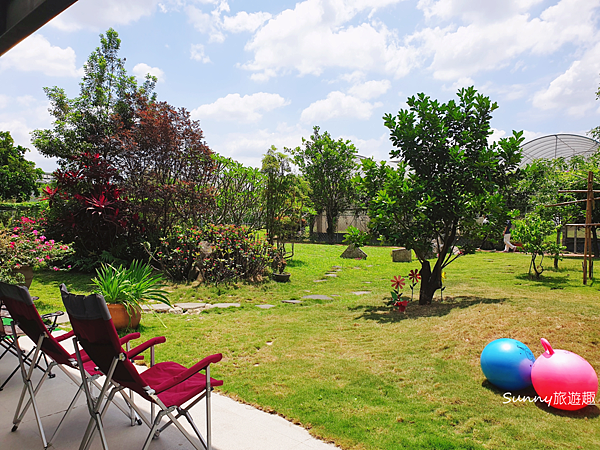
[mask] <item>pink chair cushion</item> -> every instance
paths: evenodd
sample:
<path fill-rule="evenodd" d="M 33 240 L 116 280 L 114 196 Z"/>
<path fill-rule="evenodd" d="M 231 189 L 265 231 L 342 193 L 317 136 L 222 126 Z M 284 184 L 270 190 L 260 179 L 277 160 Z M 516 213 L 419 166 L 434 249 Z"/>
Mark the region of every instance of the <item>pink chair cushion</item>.
<path fill-rule="evenodd" d="M 197 373 L 188 379 L 157 395 L 166 407 L 175 406 L 180 406 L 200 393 L 206 388 L 206 376 L 201 373 Z M 175 362 L 161 362 L 140 374 L 142 378 L 151 388 L 155 388 L 165 381 L 172 379 L 180 373 L 188 369 L 187 368 Z M 211 378 L 211 386 L 222 386 L 224 381 Z"/>

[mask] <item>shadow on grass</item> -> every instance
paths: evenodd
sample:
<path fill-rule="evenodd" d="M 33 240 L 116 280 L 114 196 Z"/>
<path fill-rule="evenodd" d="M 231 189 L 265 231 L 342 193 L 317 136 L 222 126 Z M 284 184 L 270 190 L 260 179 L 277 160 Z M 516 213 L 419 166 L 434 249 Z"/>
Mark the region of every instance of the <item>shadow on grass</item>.
<path fill-rule="evenodd" d="M 419 305 L 417 301 L 410 302 L 406 309 L 406 313 L 399 312 L 395 307 L 384 305 L 384 304 L 375 306 L 371 305 L 360 305 L 356 307 L 349 307 L 350 311 L 362 312 L 362 314 L 356 317 L 355 320 L 361 319 L 372 320 L 382 323 L 391 323 L 423 317 L 440 317 L 449 314 L 452 310 L 468 308 L 475 305 L 482 304 L 494 304 L 503 302 L 507 299 L 491 299 L 474 296 L 457 296 L 443 302 L 435 301 L 430 305 Z"/>
<path fill-rule="evenodd" d="M 292 267 L 294 268 L 307 266 L 309 264 L 308 263 L 302 260 L 298 259 L 289 259 L 291 260 L 287 260 L 287 267 Z"/>
<path fill-rule="evenodd" d="M 527 273 L 523 274 L 515 275 L 515 279 L 517 279 L 528 283 L 532 286 L 546 287 L 550 289 L 559 289 L 563 288 L 568 285 L 571 279 L 568 274 L 561 276 L 554 276 L 551 278 L 546 277 L 542 274 L 540 279 L 535 279 L 535 277 L 530 277 Z"/>
<path fill-rule="evenodd" d="M 528 388 L 512 392 L 501 389 L 495 386 L 487 380 L 483 380 L 482 387 L 492 392 L 502 398 L 502 402 L 508 406 L 511 403 L 533 403 L 539 409 L 547 413 L 557 416 L 579 419 L 595 418 L 600 416 L 600 409 L 595 405 L 589 405 L 581 409 L 573 411 L 562 410 L 550 406 L 539 397 L 533 387 Z"/>

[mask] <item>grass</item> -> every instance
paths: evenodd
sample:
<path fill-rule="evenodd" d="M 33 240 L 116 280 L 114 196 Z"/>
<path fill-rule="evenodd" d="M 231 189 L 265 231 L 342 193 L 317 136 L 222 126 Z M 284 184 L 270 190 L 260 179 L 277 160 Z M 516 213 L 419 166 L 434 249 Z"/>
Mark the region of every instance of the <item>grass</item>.
<path fill-rule="evenodd" d="M 555 348 L 567 349 L 585 357 L 595 368 L 600 368 L 599 287 L 594 281 L 582 286 L 581 260 L 565 258 L 554 271 L 550 259 L 541 281 L 528 279 L 529 256 L 520 254 L 482 253 L 462 257 L 448 267 L 444 301 L 426 307 L 410 302 L 405 315 L 392 310 L 385 304 L 390 296 L 390 278 L 419 267 L 418 263 L 391 263 L 390 248 L 366 247 L 367 261 L 341 260 L 342 246 L 296 245 L 296 254 L 288 267 L 292 275 L 292 283 L 280 284 L 268 281 L 258 285 L 240 284 L 216 287 L 189 285 L 171 287 L 171 301 L 239 302 L 240 308 L 214 309 L 204 313 L 162 316 L 167 330 L 151 315 L 143 316 L 143 339 L 164 334 L 168 342 L 157 348 L 157 360 L 172 359 L 188 366 L 206 354 L 222 351 L 224 359 L 213 368 L 213 375 L 225 380 L 221 393 L 279 414 L 310 429 L 312 434 L 348 449 L 600 449 L 599 410 L 595 405 L 570 414 L 533 403 L 505 403 L 504 393 L 487 383 L 479 367 L 479 355 L 489 341 L 506 336 L 525 342 L 537 356 L 543 351 L 538 339 L 545 336 Z M 90 292 L 89 276 L 46 272 L 35 275 L 31 291 L 42 298 L 38 305 L 43 312 L 61 306 L 57 286 L 64 281 L 74 292 Z M 326 294 L 334 300 L 304 300 L 301 305 L 282 304 L 283 299 L 298 299 L 309 294 Z M 337 278 L 317 283 L 332 266 L 342 266 Z M 256 308 L 256 304 L 272 304 L 276 307 L 266 310 Z M 363 295 L 352 294 L 358 291 L 370 291 Z M 521 394 L 535 395 L 532 389 Z"/>

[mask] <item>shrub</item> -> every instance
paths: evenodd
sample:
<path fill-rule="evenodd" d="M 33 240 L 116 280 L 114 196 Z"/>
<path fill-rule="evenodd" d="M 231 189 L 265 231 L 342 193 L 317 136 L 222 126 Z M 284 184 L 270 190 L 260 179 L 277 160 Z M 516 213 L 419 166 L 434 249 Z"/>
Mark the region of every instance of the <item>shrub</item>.
<path fill-rule="evenodd" d="M 9 230 L 2 230 L 0 238 L 1 243 L 0 252 L 0 257 L 2 262 L 2 266 L 9 270 L 16 269 L 25 266 L 49 267 L 55 264 L 60 264 L 62 259 L 72 253 L 72 249 L 67 245 L 47 238 L 43 233 L 43 220 L 36 220 L 23 216 L 19 220 L 11 222 Z M 54 270 L 59 270 L 56 266 Z"/>
<path fill-rule="evenodd" d="M 175 281 L 191 280 L 199 275 L 204 282 L 216 284 L 236 280 L 260 281 L 266 268 L 270 266 L 276 253 L 275 249 L 266 242 L 258 237 L 246 227 L 239 227 L 232 225 L 215 225 L 209 224 L 202 228 L 178 229 L 176 233 L 169 238 L 162 240 L 160 248 L 155 257 L 164 272 Z"/>
<path fill-rule="evenodd" d="M 356 248 L 366 245 L 370 242 L 370 236 L 368 233 L 364 232 L 353 226 L 349 226 L 343 240 L 344 243 L 349 245 L 353 243 Z"/>

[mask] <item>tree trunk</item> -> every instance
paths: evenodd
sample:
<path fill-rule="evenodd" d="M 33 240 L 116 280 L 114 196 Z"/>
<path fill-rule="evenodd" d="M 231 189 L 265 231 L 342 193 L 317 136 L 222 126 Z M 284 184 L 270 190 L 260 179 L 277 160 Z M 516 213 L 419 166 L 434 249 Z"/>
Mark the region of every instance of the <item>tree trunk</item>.
<path fill-rule="evenodd" d="M 420 264 L 422 264 L 420 272 L 421 276 L 421 283 L 419 295 L 419 305 L 428 305 L 432 303 L 433 297 L 436 291 L 441 288 L 441 274 L 437 270 L 431 271 L 430 261 L 425 260 Z M 437 276 L 435 272 L 438 272 Z"/>
<path fill-rule="evenodd" d="M 561 227 L 557 229 L 557 231 L 556 244 L 559 245 L 561 244 L 561 237 L 562 227 Z M 554 260 L 554 268 L 556 269 L 560 268 L 558 266 L 558 261 L 559 261 L 558 257 L 555 257 Z"/>
<path fill-rule="evenodd" d="M 327 227 L 327 231 L 328 243 L 330 244 L 334 244 L 335 242 L 335 237 L 336 217 L 333 211 L 327 210 L 326 211 Z"/>

